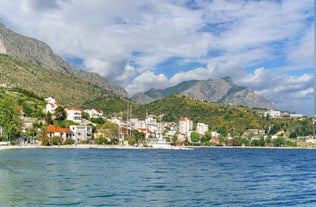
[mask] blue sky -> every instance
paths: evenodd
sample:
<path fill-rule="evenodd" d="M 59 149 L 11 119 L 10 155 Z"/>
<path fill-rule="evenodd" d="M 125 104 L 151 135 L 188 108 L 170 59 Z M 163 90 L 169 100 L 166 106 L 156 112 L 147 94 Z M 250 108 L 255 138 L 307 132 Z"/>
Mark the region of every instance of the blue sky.
<path fill-rule="evenodd" d="M 125 88 L 131 96 L 137 92 L 143 92 L 151 88 L 163 88 L 174 85 L 183 81 L 195 79 L 199 80 L 214 79 L 230 76 L 236 84 L 251 88 L 274 104 L 276 108 L 293 111 L 310 116 L 314 113 L 314 88 L 314 2 L 310 0 L 192 0 L 134 0 L 90 0 L 18 0 L 12 1 L 0 0 L 0 22 L 16 32 L 39 39 L 49 44 L 56 53 L 76 67 L 100 74 L 110 81 Z"/>

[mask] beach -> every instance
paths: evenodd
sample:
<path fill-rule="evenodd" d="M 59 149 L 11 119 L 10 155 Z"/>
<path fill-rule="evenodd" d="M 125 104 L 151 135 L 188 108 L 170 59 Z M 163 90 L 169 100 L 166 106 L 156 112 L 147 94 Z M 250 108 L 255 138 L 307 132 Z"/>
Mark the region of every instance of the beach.
<path fill-rule="evenodd" d="M 192 147 L 180 146 L 171 146 L 159 148 L 146 147 L 140 146 L 120 145 L 104 145 L 86 144 L 80 144 L 76 145 L 55 145 L 51 146 L 33 145 L 16 145 L 0 146 L 0 150 L 17 149 L 65 149 L 161 149 L 180 150 L 186 150 L 193 149 Z"/>

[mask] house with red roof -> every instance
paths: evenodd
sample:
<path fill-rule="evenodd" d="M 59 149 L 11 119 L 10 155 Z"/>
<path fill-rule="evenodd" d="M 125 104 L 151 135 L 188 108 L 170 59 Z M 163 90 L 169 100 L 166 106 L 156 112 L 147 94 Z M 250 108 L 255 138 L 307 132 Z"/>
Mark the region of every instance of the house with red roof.
<path fill-rule="evenodd" d="M 52 138 L 53 137 L 60 137 L 64 139 L 71 138 L 72 138 L 73 133 L 70 129 L 66 128 L 57 127 L 53 125 L 49 125 L 47 128 L 47 133 L 48 137 Z"/>

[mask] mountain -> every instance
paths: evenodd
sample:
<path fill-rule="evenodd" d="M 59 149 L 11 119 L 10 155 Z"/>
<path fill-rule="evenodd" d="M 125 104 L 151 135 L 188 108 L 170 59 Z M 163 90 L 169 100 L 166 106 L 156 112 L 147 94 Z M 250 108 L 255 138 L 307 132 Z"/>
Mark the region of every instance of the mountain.
<path fill-rule="evenodd" d="M 186 81 L 165 89 L 151 89 L 144 93 L 138 93 L 132 97 L 132 100 L 138 103 L 149 103 L 155 100 L 160 99 L 173 94 L 181 94 L 186 95 L 193 98 L 207 101 L 211 102 L 224 103 L 235 105 L 239 105 L 246 106 L 252 108 L 262 108 L 269 109 L 273 107 L 266 99 L 250 89 L 245 87 L 235 85 L 230 77 L 226 77 L 216 80 L 196 80 Z"/>
<path fill-rule="evenodd" d="M 143 93 L 139 92 L 140 93 L 136 93 L 132 98 L 135 102 L 140 103 L 145 103 L 143 104 L 150 103 L 156 100 L 156 99 L 149 96 Z"/>
<path fill-rule="evenodd" d="M 83 79 L 87 81 L 92 84 L 104 89 L 111 91 L 116 94 L 120 96 L 127 97 L 127 93 L 124 89 L 120 87 L 110 83 L 98 74 L 75 69 L 72 67 L 60 57 L 53 53 L 52 49 L 45 43 L 41 41 L 18 34 L 8 29 L 2 24 L 0 22 L 0 54 L 5 54 L 35 64 L 44 68 L 48 68 L 70 75 Z"/>
<path fill-rule="evenodd" d="M 0 83 L 8 85 L 14 89 L 16 87 L 33 92 L 37 96 L 44 98 L 51 96 L 55 98 L 62 106 L 67 107 L 94 108 L 101 109 L 106 113 L 119 112 L 125 110 L 127 105 L 130 101 L 109 91 L 92 84 L 80 78 L 51 69 L 42 67 L 22 60 L 17 58 L 6 55 L 0 55 Z"/>
<path fill-rule="evenodd" d="M 144 118 L 147 113 L 153 114 L 159 116 L 159 115 L 163 116 L 163 121 L 176 122 L 182 117 L 187 117 L 191 118 L 194 123 L 202 122 L 209 125 L 212 129 L 220 131 L 232 130 L 240 132 L 244 132 L 248 128 L 262 128 L 267 125 L 268 121 L 258 114 L 255 109 L 250 109 L 246 107 L 238 106 L 233 106 L 211 102 L 207 102 L 202 100 L 193 99 L 187 96 L 178 94 L 174 94 L 147 104 L 141 105 L 133 110 L 133 114 L 139 117 Z"/>

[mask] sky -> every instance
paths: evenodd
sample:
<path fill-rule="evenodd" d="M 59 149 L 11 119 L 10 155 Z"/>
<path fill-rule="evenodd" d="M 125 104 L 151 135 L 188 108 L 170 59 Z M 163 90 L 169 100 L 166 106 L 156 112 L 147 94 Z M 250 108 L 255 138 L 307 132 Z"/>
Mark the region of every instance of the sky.
<path fill-rule="evenodd" d="M 41 40 L 50 45 L 54 52 L 75 67 L 88 71 L 98 73 L 109 81 L 126 89 L 130 97 L 138 92 L 144 92 L 152 88 L 166 88 L 188 80 L 199 80 L 218 79 L 229 75 L 237 85 L 249 87 L 264 97 L 278 109 L 291 111 L 309 116 L 314 115 L 314 0 L 308 0 L 132 0 L 16 0 L 12 1 L 0 0 L 0 22 L 10 29 L 18 33 Z"/>

